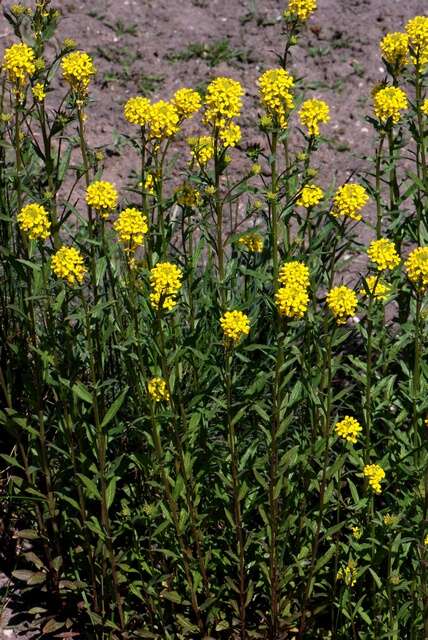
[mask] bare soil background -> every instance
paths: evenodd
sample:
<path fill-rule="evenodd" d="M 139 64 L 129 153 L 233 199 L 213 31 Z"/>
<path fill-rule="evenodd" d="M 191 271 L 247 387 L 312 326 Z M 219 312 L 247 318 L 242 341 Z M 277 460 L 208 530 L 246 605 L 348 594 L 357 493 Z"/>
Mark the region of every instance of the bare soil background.
<path fill-rule="evenodd" d="M 92 144 L 99 146 L 111 146 L 114 132 L 128 130 L 122 115 L 123 104 L 131 95 L 142 94 L 154 99 L 167 98 L 180 86 L 203 87 L 215 76 L 227 75 L 242 81 L 246 90 L 245 107 L 240 122 L 243 127 L 243 139 L 247 142 L 257 142 L 257 78 L 264 69 L 275 65 L 275 55 L 282 47 L 280 17 L 287 0 L 65 0 L 54 3 L 63 13 L 59 38 L 71 37 L 94 57 L 98 70 L 91 95 L 94 101 L 89 108 L 88 130 Z M 371 107 L 370 94 L 374 85 L 382 80 L 385 74 L 378 47 L 380 39 L 386 32 L 402 30 L 406 21 L 415 15 L 428 15 L 428 0 L 318 0 L 318 12 L 309 20 L 307 33 L 294 50 L 291 66 L 294 75 L 303 79 L 306 95 L 325 99 L 331 107 L 331 121 L 325 130 L 330 143 L 317 153 L 322 176 L 333 183 L 343 180 L 348 172 L 364 169 L 364 157 L 373 151 L 373 131 L 364 119 Z M 112 152 L 106 159 L 106 175 L 120 186 L 127 178 L 134 162 L 131 154 L 121 157 Z M 6 630 L 10 612 L 3 610 L 2 586 L 6 583 L 0 580 L 0 640 L 28 637 L 23 626 L 18 630 Z M 6 20 L 0 16 L 0 53 L 13 42 L 13 36 Z M 11 5 L 0 0 L 0 5 Z"/>

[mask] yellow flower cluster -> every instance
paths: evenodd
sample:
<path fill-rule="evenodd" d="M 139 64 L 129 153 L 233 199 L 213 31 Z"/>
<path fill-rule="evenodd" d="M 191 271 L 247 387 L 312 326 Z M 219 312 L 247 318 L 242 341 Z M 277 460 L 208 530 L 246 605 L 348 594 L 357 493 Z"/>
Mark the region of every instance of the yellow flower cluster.
<path fill-rule="evenodd" d="M 9 80 L 21 89 L 28 79 L 36 70 L 35 57 L 35 53 L 33 49 L 24 43 L 16 43 L 5 50 L 2 66 L 7 73 Z"/>
<path fill-rule="evenodd" d="M 425 99 L 422 104 L 421 106 L 421 110 L 424 114 L 424 115 L 428 116 L 428 99 Z"/>
<path fill-rule="evenodd" d="M 28 234 L 30 239 L 37 239 L 44 240 L 48 238 L 50 234 L 51 222 L 50 222 L 48 213 L 42 205 L 34 204 L 28 204 L 21 209 L 17 216 L 17 219 L 21 230 Z"/>
<path fill-rule="evenodd" d="M 239 82 L 227 77 L 218 77 L 208 85 L 205 98 L 205 110 L 204 121 L 216 127 L 223 128 L 227 121 L 239 116 L 242 106 L 242 97 L 244 93 L 243 87 Z"/>
<path fill-rule="evenodd" d="M 247 249 L 250 253 L 261 253 L 263 250 L 263 238 L 259 233 L 255 232 L 250 232 L 245 234 L 244 234 L 239 238 L 238 243 Z"/>
<path fill-rule="evenodd" d="M 189 118 L 197 112 L 201 107 L 201 99 L 199 93 L 189 88 L 181 88 L 175 92 L 172 102 L 177 112 L 180 119 L 185 118 Z"/>
<path fill-rule="evenodd" d="M 152 306 L 158 309 L 171 310 L 177 305 L 176 296 L 182 285 L 182 272 L 180 268 L 173 264 L 168 262 L 159 262 L 150 272 L 150 284 L 151 288 L 150 299 Z"/>
<path fill-rule="evenodd" d="M 62 58 L 61 67 L 65 79 L 76 93 L 86 94 L 91 78 L 91 76 L 95 75 L 96 71 L 92 58 L 85 52 L 81 51 L 73 51 Z"/>
<path fill-rule="evenodd" d="M 308 209 L 319 204 L 322 200 L 324 196 L 324 191 L 318 186 L 313 184 L 309 184 L 304 186 L 297 201 L 297 205 L 302 206 Z"/>
<path fill-rule="evenodd" d="M 46 96 L 46 91 L 43 83 L 39 82 L 32 87 L 32 93 L 35 99 L 39 102 L 43 102 Z"/>
<path fill-rule="evenodd" d="M 361 527 L 357 526 L 353 526 L 351 529 L 353 537 L 357 540 L 359 540 L 362 536 L 363 531 Z"/>
<path fill-rule="evenodd" d="M 393 526 L 397 524 L 398 522 L 398 518 L 396 515 L 386 514 L 385 514 L 383 518 L 383 521 L 386 526 Z"/>
<path fill-rule="evenodd" d="M 212 137 L 208 136 L 202 136 L 198 137 L 190 137 L 187 141 L 191 150 L 191 154 L 197 161 L 201 167 L 205 166 L 214 156 L 214 143 Z"/>
<path fill-rule="evenodd" d="M 342 420 L 337 422 L 335 426 L 335 430 L 338 436 L 345 440 L 354 444 L 357 442 L 358 434 L 362 431 L 362 427 L 358 421 L 354 418 L 350 416 L 345 416 Z"/>
<path fill-rule="evenodd" d="M 274 119 L 277 125 L 281 128 L 286 128 L 289 111 L 294 107 L 293 97 L 289 90 L 294 86 L 294 79 L 288 72 L 281 68 L 268 70 L 262 74 L 258 81 L 262 103 L 268 115 Z"/>
<path fill-rule="evenodd" d="M 412 58 L 414 62 L 418 62 L 420 65 L 424 65 L 428 63 L 428 16 L 417 16 L 407 22 L 405 29 L 409 39 L 409 47 L 413 53 Z"/>
<path fill-rule="evenodd" d="M 118 201 L 118 194 L 114 184 L 107 181 L 100 180 L 92 183 L 87 187 L 85 197 L 86 203 L 96 211 L 104 219 L 108 219 L 110 212 L 116 208 Z"/>
<path fill-rule="evenodd" d="M 232 122 L 223 127 L 219 131 L 219 137 L 224 147 L 234 147 L 240 141 L 241 137 L 241 131 L 240 126 Z"/>
<path fill-rule="evenodd" d="M 428 546 L 428 534 L 427 534 L 424 540 L 424 545 L 427 546 Z"/>
<path fill-rule="evenodd" d="M 333 199 L 333 204 L 332 215 L 335 217 L 345 216 L 357 221 L 362 219 L 361 211 L 368 201 L 369 197 L 364 187 L 358 184 L 348 183 L 338 188 Z"/>
<path fill-rule="evenodd" d="M 379 280 L 377 276 L 372 275 L 366 278 L 366 285 L 369 291 L 369 294 L 374 300 L 383 301 L 387 300 L 390 295 L 391 291 L 391 286 Z M 364 289 L 360 289 L 360 296 L 366 296 L 368 292 Z"/>
<path fill-rule="evenodd" d="M 408 59 L 408 46 L 409 42 L 407 34 L 399 32 L 395 32 L 391 33 L 388 33 L 382 40 L 380 44 L 380 48 L 383 58 L 396 69 L 399 70 L 405 66 Z"/>
<path fill-rule="evenodd" d="M 310 17 L 317 7 L 317 0 L 289 0 L 288 7 L 285 13 L 285 17 L 297 18 L 299 21 L 304 22 Z"/>
<path fill-rule="evenodd" d="M 385 238 L 380 238 L 382 239 L 372 241 L 368 248 L 367 253 L 371 261 L 374 262 L 377 266 L 378 271 L 383 271 L 389 269 L 393 269 L 400 264 L 400 258 L 393 242 Z"/>
<path fill-rule="evenodd" d="M 143 127 L 149 123 L 150 119 L 151 102 L 147 98 L 140 96 L 129 98 L 124 107 L 124 116 L 129 123 Z"/>
<path fill-rule="evenodd" d="M 375 115 L 381 123 L 386 124 L 389 119 L 394 125 L 399 122 L 401 116 L 400 112 L 408 108 L 408 100 L 404 91 L 397 87 L 386 87 L 375 92 L 373 101 L 374 103 L 374 111 Z"/>
<path fill-rule="evenodd" d="M 148 383 L 148 392 L 150 396 L 154 401 L 154 402 L 169 401 L 170 395 L 166 382 L 163 378 L 155 377 L 150 379 Z"/>
<path fill-rule="evenodd" d="M 119 215 L 113 226 L 118 235 L 120 242 L 125 245 L 125 251 L 133 251 L 144 242 L 144 237 L 148 230 L 148 223 L 147 218 L 142 212 L 135 208 L 125 208 Z"/>
<path fill-rule="evenodd" d="M 220 323 L 223 330 L 225 339 L 227 343 L 236 344 L 239 342 L 242 337 L 248 335 L 250 330 L 250 325 L 248 316 L 242 312 L 234 310 L 225 312 L 220 319 Z"/>
<path fill-rule="evenodd" d="M 363 471 L 363 475 L 368 478 L 369 484 L 373 491 L 378 494 L 381 493 L 381 482 L 385 477 L 385 472 L 382 467 L 376 464 L 372 464 L 368 465 L 365 465 Z"/>
<path fill-rule="evenodd" d="M 83 257 L 77 248 L 72 247 L 62 246 L 52 257 L 52 269 L 56 276 L 65 280 L 71 286 L 82 283 L 86 273 Z"/>
<path fill-rule="evenodd" d="M 310 136 L 319 136 L 320 134 L 319 123 L 326 123 L 330 120 L 329 107 L 323 100 L 315 99 L 309 99 L 303 103 L 299 111 L 299 117 L 301 125 L 307 127 Z"/>
<path fill-rule="evenodd" d="M 282 317 L 297 318 L 302 318 L 307 310 L 309 303 L 308 289 L 310 285 L 309 272 L 308 268 L 302 263 L 298 261 L 293 261 L 283 265 L 279 271 L 278 280 L 282 285 L 275 295 L 275 299 L 279 313 Z"/>
<path fill-rule="evenodd" d="M 410 253 L 408 258 L 405 263 L 406 272 L 409 279 L 415 287 L 422 291 L 422 292 L 428 289 L 428 247 L 417 247 Z"/>
<path fill-rule="evenodd" d="M 350 288 L 344 285 L 335 287 L 330 290 L 327 295 L 327 305 L 334 316 L 338 325 L 346 324 L 347 320 L 354 315 L 357 305 L 357 297 L 354 291 Z"/>
<path fill-rule="evenodd" d="M 174 105 L 161 99 L 160 101 L 151 104 L 149 121 L 150 133 L 152 137 L 161 140 L 175 134 L 179 128 L 179 115 Z"/>
<path fill-rule="evenodd" d="M 153 174 L 149 172 L 146 176 L 144 184 L 144 191 L 149 195 L 154 195 L 155 193 L 155 187 L 154 178 Z"/>
<path fill-rule="evenodd" d="M 356 583 L 358 575 L 358 570 L 355 562 L 350 559 L 346 566 L 339 568 L 336 578 L 338 580 L 342 580 L 345 584 L 345 585 L 349 587 L 353 587 Z"/>
<path fill-rule="evenodd" d="M 180 188 L 176 192 L 176 200 L 179 204 L 183 206 L 192 208 L 200 205 L 202 200 L 200 192 L 196 189 L 188 182 L 184 182 Z"/>

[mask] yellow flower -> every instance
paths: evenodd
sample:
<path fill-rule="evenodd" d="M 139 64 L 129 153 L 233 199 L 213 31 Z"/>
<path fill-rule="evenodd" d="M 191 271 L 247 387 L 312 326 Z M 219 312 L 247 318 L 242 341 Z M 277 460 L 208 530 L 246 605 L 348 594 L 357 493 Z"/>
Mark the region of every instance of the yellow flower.
<path fill-rule="evenodd" d="M 278 281 L 285 286 L 293 286 L 307 288 L 310 286 L 309 271 L 308 267 L 304 263 L 297 261 L 292 261 L 284 264 L 279 270 Z"/>
<path fill-rule="evenodd" d="M 20 91 L 25 84 L 29 76 L 33 75 L 36 70 L 35 59 L 35 53 L 33 49 L 24 43 L 16 43 L 5 50 L 2 66 L 7 73 L 9 81 L 19 86 Z"/>
<path fill-rule="evenodd" d="M 146 176 L 144 186 L 144 191 L 149 195 L 154 195 L 155 193 L 154 177 L 152 173 L 148 172 Z"/>
<path fill-rule="evenodd" d="M 417 247 L 410 253 L 408 258 L 405 263 L 406 272 L 409 279 L 415 287 L 419 289 L 423 292 L 428 288 L 428 246 L 426 247 Z"/>
<path fill-rule="evenodd" d="M 241 130 L 239 126 L 232 122 L 224 127 L 220 128 L 219 133 L 219 137 L 224 147 L 234 147 L 240 141 L 241 137 Z"/>
<path fill-rule="evenodd" d="M 279 314 L 283 317 L 294 318 L 302 318 L 307 310 L 309 303 L 309 297 L 306 288 L 305 288 L 295 283 L 282 287 L 280 287 L 275 295 L 275 299 Z"/>
<path fill-rule="evenodd" d="M 311 99 L 305 101 L 302 105 L 299 111 L 299 117 L 301 125 L 307 127 L 310 136 L 320 136 L 319 123 L 326 123 L 330 120 L 329 107 L 324 101 L 317 99 Z"/>
<path fill-rule="evenodd" d="M 386 514 L 383 517 L 383 521 L 386 526 L 392 526 L 398 523 L 398 518 L 396 515 Z"/>
<path fill-rule="evenodd" d="M 263 240 L 262 236 L 258 233 L 254 232 L 250 232 L 243 235 L 239 238 L 238 243 L 247 249 L 250 253 L 259 253 L 263 251 Z"/>
<path fill-rule="evenodd" d="M 242 85 L 238 82 L 230 78 L 224 77 L 218 77 L 211 82 L 208 86 L 205 98 L 205 110 L 204 121 L 216 127 L 225 127 L 226 120 L 239 116 L 242 106 L 242 97 L 244 93 Z"/>
<path fill-rule="evenodd" d="M 234 311 L 226 311 L 220 319 L 220 323 L 224 333 L 225 339 L 229 342 L 236 344 L 239 342 L 242 337 L 248 335 L 250 330 L 250 325 L 248 316 L 242 312 L 234 310 Z"/>
<path fill-rule="evenodd" d="M 362 427 L 358 421 L 354 418 L 350 416 L 345 416 L 341 421 L 337 422 L 335 426 L 335 430 L 338 436 L 345 440 L 354 444 L 357 442 L 358 434 L 362 431 Z"/>
<path fill-rule="evenodd" d="M 197 161 L 201 167 L 205 166 L 209 160 L 213 158 L 214 154 L 214 144 L 213 139 L 209 136 L 202 136 L 198 137 L 194 137 L 187 140 L 191 150 L 191 154 Z"/>
<path fill-rule="evenodd" d="M 366 278 L 366 285 L 369 291 L 369 294 L 374 300 L 383 301 L 387 300 L 391 293 L 391 286 L 379 280 L 377 276 L 372 275 Z M 367 291 L 363 288 L 359 292 L 361 296 L 367 296 Z"/>
<path fill-rule="evenodd" d="M 44 240 L 48 238 L 50 234 L 51 222 L 50 222 L 48 213 L 43 206 L 36 204 L 28 204 L 21 209 L 17 216 L 17 219 L 21 230 L 27 233 L 30 239 L 37 239 Z"/>
<path fill-rule="evenodd" d="M 413 51 L 412 60 L 416 63 L 417 61 L 420 65 L 424 65 L 428 63 L 428 16 L 417 16 L 407 22 L 405 29 L 409 39 L 409 48 Z"/>
<path fill-rule="evenodd" d="M 160 309 L 171 310 L 177 305 L 176 296 L 182 285 L 182 272 L 180 268 L 173 264 L 168 262 L 159 262 L 150 272 L 150 284 L 151 286 L 150 301 L 153 307 Z"/>
<path fill-rule="evenodd" d="M 362 219 L 360 212 L 369 200 L 369 197 L 364 187 L 358 184 L 348 183 L 338 188 L 334 196 L 332 214 L 335 217 L 345 216 L 357 221 Z"/>
<path fill-rule="evenodd" d="M 424 540 L 424 545 L 427 546 L 428 546 L 428 534 L 427 534 Z"/>
<path fill-rule="evenodd" d="M 185 182 L 176 192 L 176 200 L 180 205 L 192 208 L 198 206 L 202 201 L 200 192 L 196 189 L 189 183 Z"/>
<path fill-rule="evenodd" d="M 201 107 L 201 99 L 199 93 L 189 88 L 181 88 L 175 92 L 172 102 L 177 112 L 180 119 L 185 118 L 189 118 L 197 112 Z"/>
<path fill-rule="evenodd" d="M 82 283 L 84 279 L 86 272 L 82 255 L 76 248 L 72 247 L 62 246 L 52 257 L 52 269 L 56 276 L 65 280 L 71 286 Z"/>
<path fill-rule="evenodd" d="M 379 90 L 374 94 L 374 112 L 379 121 L 384 124 L 389 120 L 395 125 L 399 122 L 401 116 L 400 111 L 408 109 L 408 100 L 404 91 L 397 87 L 386 87 Z"/>
<path fill-rule="evenodd" d="M 140 96 L 129 98 L 124 107 L 124 116 L 129 123 L 143 127 L 149 123 L 151 111 L 151 103 L 147 98 Z"/>
<path fill-rule="evenodd" d="M 142 212 L 135 208 L 125 208 L 119 215 L 113 226 L 118 235 L 120 242 L 126 246 L 125 251 L 134 251 L 138 246 L 143 244 L 145 235 L 148 231 L 148 223 L 147 218 Z"/>
<path fill-rule="evenodd" d="M 37 82 L 32 88 L 32 92 L 34 97 L 37 101 L 41 102 L 45 99 L 46 95 L 44 84 L 40 82 Z"/>
<path fill-rule="evenodd" d="M 336 580 L 342 580 L 345 584 L 345 585 L 349 587 L 353 587 L 357 581 L 358 571 L 356 564 L 353 560 L 349 560 L 347 564 L 343 567 L 341 567 L 337 573 Z"/>
<path fill-rule="evenodd" d="M 86 94 L 91 78 L 96 72 L 92 59 L 86 52 L 80 51 L 73 51 L 62 58 L 61 66 L 64 78 L 70 85 L 73 90 L 78 93 Z"/>
<path fill-rule="evenodd" d="M 110 212 L 116 208 L 118 201 L 118 194 L 116 188 L 112 183 L 105 181 L 95 181 L 87 187 L 85 199 L 87 204 L 98 212 L 102 219 L 108 219 Z"/>
<path fill-rule="evenodd" d="M 21 16 L 26 13 L 27 13 L 27 8 L 24 6 L 20 4 L 13 4 L 10 8 L 11 13 L 17 17 Z"/>
<path fill-rule="evenodd" d="M 289 0 L 288 7 L 285 13 L 285 17 L 296 18 L 302 22 L 305 22 L 312 14 L 316 10 L 317 6 L 317 0 Z"/>
<path fill-rule="evenodd" d="M 378 271 L 383 271 L 389 269 L 393 269 L 400 264 L 400 258 L 393 242 L 385 238 L 380 238 L 382 239 L 372 241 L 368 248 L 367 253 L 371 261 L 375 263 L 377 266 Z"/>
<path fill-rule="evenodd" d="M 150 396 L 155 402 L 168 401 L 170 400 L 170 394 L 165 380 L 159 377 L 155 377 L 150 379 L 148 383 L 148 392 Z"/>
<path fill-rule="evenodd" d="M 344 325 L 348 319 L 354 315 L 357 305 L 357 296 L 353 290 L 346 286 L 342 285 L 342 286 L 335 287 L 330 290 L 327 295 L 327 305 L 334 316 L 338 325 Z"/>
<path fill-rule="evenodd" d="M 385 477 L 385 471 L 379 465 L 375 464 L 371 464 L 369 465 L 365 465 L 363 471 L 363 475 L 368 478 L 369 484 L 373 491 L 378 494 L 381 493 L 381 482 Z"/>
<path fill-rule="evenodd" d="M 148 122 L 150 130 L 151 137 L 161 140 L 174 135 L 179 130 L 179 118 L 178 113 L 174 105 L 163 100 L 157 102 L 152 104 L 150 108 L 149 118 Z"/>
<path fill-rule="evenodd" d="M 71 38 L 65 38 L 63 42 L 62 48 L 65 50 L 74 50 L 77 46 L 77 44 L 75 40 Z"/>
<path fill-rule="evenodd" d="M 353 537 L 357 540 L 359 540 L 362 536 L 362 532 L 363 534 L 362 528 L 357 526 L 353 526 L 351 529 Z"/>
<path fill-rule="evenodd" d="M 277 126 L 281 128 L 286 128 L 289 111 L 294 107 L 293 97 L 289 90 L 294 86 L 294 79 L 288 72 L 281 68 L 268 70 L 262 74 L 258 80 L 260 91 L 261 100 L 268 116 L 274 120 Z"/>
<path fill-rule="evenodd" d="M 304 186 L 296 203 L 297 205 L 302 206 L 308 209 L 319 204 L 322 200 L 324 196 L 324 191 L 318 186 L 313 184 L 309 184 Z"/>
<path fill-rule="evenodd" d="M 425 99 L 422 104 L 421 106 L 421 110 L 427 117 L 428 115 L 428 99 Z"/>
<path fill-rule="evenodd" d="M 407 33 L 394 32 L 392 33 L 388 33 L 382 40 L 380 44 L 380 48 L 383 58 L 390 64 L 394 66 L 398 70 L 402 68 L 407 64 L 408 58 L 408 44 L 409 42 Z"/>

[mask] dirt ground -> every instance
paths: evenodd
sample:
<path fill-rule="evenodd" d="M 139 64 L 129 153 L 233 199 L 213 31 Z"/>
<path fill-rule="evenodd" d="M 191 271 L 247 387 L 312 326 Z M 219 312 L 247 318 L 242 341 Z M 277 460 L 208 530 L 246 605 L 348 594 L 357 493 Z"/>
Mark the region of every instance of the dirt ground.
<path fill-rule="evenodd" d="M 244 142 L 256 142 L 258 134 L 254 125 L 258 114 L 256 80 L 263 70 L 275 65 L 275 53 L 282 48 L 280 16 L 286 5 L 286 0 L 60 0 L 52 3 L 61 9 L 64 17 L 59 32 L 60 38 L 71 37 L 94 57 L 98 71 L 92 94 L 94 101 L 89 110 L 88 129 L 93 145 L 112 145 L 114 132 L 129 130 L 122 116 L 123 103 L 131 96 L 141 93 L 154 99 L 167 98 L 180 86 L 202 87 L 215 76 L 228 75 L 241 81 L 246 88 L 245 108 L 241 121 Z M 306 95 L 325 99 L 331 107 L 331 121 L 325 130 L 330 142 L 318 155 L 322 175 L 332 182 L 343 180 L 347 172 L 364 169 L 364 156 L 372 152 L 373 131 L 364 119 L 370 111 L 370 91 L 385 74 L 378 48 L 379 41 L 387 31 L 401 31 L 406 21 L 415 15 L 428 15 L 428 0 L 318 0 L 318 11 L 310 20 L 307 34 L 294 52 L 291 65 L 294 76 L 303 78 Z M 132 157 L 112 155 L 107 158 L 106 175 L 120 186 L 126 179 L 132 167 Z M 0 16 L 0 52 L 13 41 L 11 30 L 5 19 Z M 8 615 L 2 615 L 2 600 L 0 594 L 0 640 L 26 637 L 4 630 Z M 1 6 L 13 4 L 0 1 Z"/>

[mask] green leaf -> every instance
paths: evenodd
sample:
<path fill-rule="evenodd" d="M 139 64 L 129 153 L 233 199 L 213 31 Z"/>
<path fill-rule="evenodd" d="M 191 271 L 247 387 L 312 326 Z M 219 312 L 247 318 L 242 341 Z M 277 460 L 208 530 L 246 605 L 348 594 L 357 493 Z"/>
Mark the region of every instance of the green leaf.
<path fill-rule="evenodd" d="M 115 416 L 121 407 L 122 405 L 128 390 L 127 386 L 116 399 L 106 413 L 103 420 L 101 424 L 101 428 L 104 429 Z"/>

